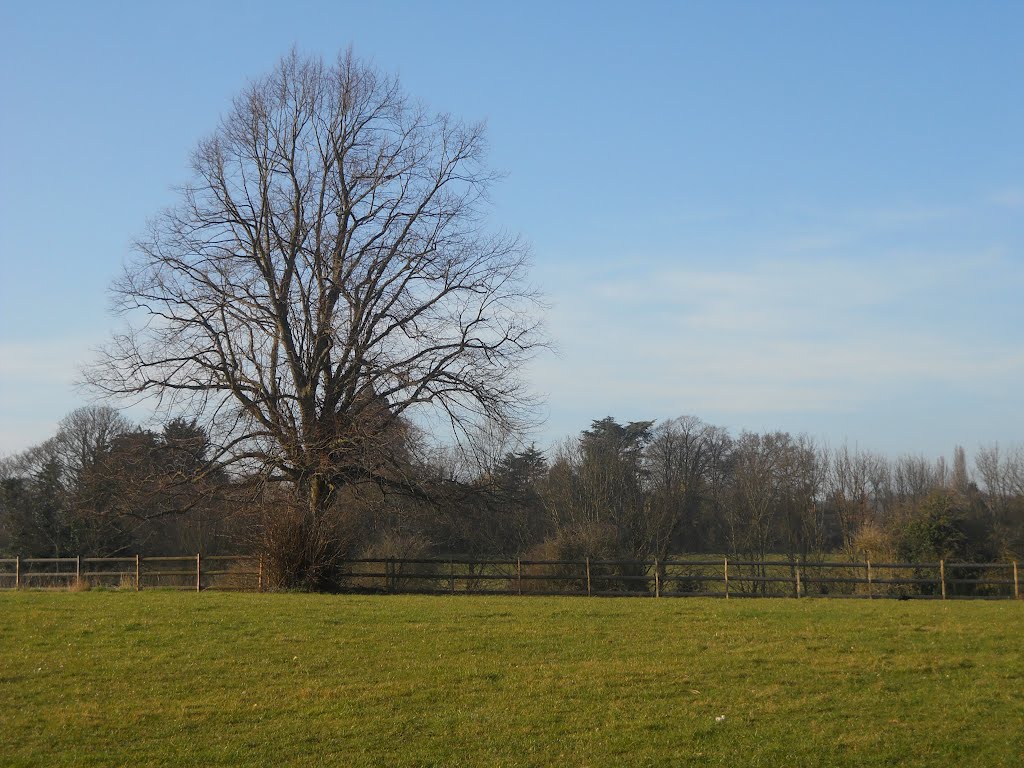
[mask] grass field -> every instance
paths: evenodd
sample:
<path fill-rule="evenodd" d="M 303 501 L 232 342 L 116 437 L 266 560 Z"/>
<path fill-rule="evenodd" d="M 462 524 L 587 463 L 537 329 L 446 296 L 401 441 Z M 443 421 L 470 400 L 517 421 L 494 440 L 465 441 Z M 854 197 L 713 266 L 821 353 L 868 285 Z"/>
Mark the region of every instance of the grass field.
<path fill-rule="evenodd" d="M 93 591 L 81 593 L 0 593 L 0 765 L 216 765 L 913 766 L 1024 766 L 1024 603 L 759 600 L 335 596 Z"/>

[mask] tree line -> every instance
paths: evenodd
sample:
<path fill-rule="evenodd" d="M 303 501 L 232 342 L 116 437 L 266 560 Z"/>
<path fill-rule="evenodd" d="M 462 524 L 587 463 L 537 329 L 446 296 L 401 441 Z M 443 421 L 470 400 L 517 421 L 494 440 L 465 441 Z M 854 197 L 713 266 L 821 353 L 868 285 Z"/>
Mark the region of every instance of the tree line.
<path fill-rule="evenodd" d="M 956 447 L 950 461 L 909 455 L 895 458 L 846 446 L 831 448 L 805 436 L 779 432 L 735 434 L 695 417 L 622 423 L 609 416 L 547 451 L 516 444 L 516 436 L 497 428 L 479 431 L 463 443 L 439 449 L 410 426 L 404 433 L 402 474 L 411 493 L 373 482 L 350 484 L 335 495 L 315 532 L 303 528 L 304 510 L 293 505 L 286 490 L 212 463 L 209 442 L 201 425 L 176 419 L 154 432 L 132 424 L 111 407 L 93 406 L 69 413 L 50 440 L 0 462 L 0 551 L 35 556 L 260 552 L 279 584 L 327 589 L 336 583 L 343 560 L 350 557 L 521 556 L 533 559 L 652 559 L 692 553 L 718 553 L 762 562 L 781 554 L 794 561 L 811 562 L 828 554 L 879 561 L 994 561 L 1024 554 L 1024 446 L 982 446 L 970 462 L 964 448 Z"/>

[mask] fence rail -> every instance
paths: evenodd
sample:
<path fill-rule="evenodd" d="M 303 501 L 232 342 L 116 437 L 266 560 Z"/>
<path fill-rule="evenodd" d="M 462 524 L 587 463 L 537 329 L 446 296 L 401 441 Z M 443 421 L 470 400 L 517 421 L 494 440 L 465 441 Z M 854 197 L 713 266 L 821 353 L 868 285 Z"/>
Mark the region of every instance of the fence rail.
<path fill-rule="evenodd" d="M 555 560 L 447 558 L 357 558 L 340 563 L 338 585 L 342 591 L 397 593 L 447 593 L 681 597 L 685 596 L 740 597 L 810 597 L 930 599 L 1021 599 L 1019 563 L 908 562 L 768 561 L 721 558 L 705 558 L 642 561 L 638 560 Z M 175 556 L 0 558 L 0 589 L 65 589 L 91 587 L 115 587 L 123 589 L 162 589 L 263 591 L 268 585 L 262 559 L 256 556 L 205 556 L 200 554 Z"/>
<path fill-rule="evenodd" d="M 43 558 L 0 558 L 0 590 L 25 588 L 42 589 L 69 589 L 89 587 L 113 587 L 138 590 L 153 588 L 191 590 L 197 591 L 210 589 L 248 591 L 262 591 L 264 587 L 262 560 L 253 556 L 204 556 L 196 554 L 183 556 L 77 557 Z"/>

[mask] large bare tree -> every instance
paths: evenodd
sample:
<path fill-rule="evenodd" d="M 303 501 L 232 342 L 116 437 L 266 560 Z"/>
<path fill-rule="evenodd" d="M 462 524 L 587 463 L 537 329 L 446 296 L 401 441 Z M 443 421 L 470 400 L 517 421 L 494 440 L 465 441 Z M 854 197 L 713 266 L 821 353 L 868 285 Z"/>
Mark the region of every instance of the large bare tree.
<path fill-rule="evenodd" d="M 200 143 L 193 156 L 194 180 L 182 189 L 179 204 L 157 216 L 113 290 L 128 329 L 114 337 L 86 378 L 103 392 L 120 396 L 154 396 L 159 409 L 201 417 L 220 447 L 217 458 L 287 484 L 301 504 L 303 529 L 312 531 L 340 489 L 355 483 L 409 485 L 402 468 L 410 430 L 442 427 L 458 436 L 483 419 L 511 427 L 529 415 L 531 402 L 520 376 L 522 363 L 543 343 L 538 295 L 527 282 L 528 253 L 520 238 L 487 230 L 487 192 L 496 176 L 485 164 L 485 129 L 428 110 L 405 95 L 397 82 L 346 52 L 332 65 L 292 52 L 267 76 L 250 84 L 237 98 L 213 135 Z"/>

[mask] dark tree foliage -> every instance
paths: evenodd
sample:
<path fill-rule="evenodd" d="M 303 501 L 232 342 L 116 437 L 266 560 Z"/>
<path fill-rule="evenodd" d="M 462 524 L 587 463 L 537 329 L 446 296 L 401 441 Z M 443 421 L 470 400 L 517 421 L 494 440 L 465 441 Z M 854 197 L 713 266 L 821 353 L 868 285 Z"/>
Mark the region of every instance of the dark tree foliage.
<path fill-rule="evenodd" d="M 968 497 L 954 491 L 943 489 L 932 491 L 900 531 L 897 546 L 897 555 L 906 561 L 919 562 L 933 562 L 941 559 L 962 562 L 982 561 L 987 562 L 997 559 L 999 555 L 992 539 L 992 528 L 971 504 Z"/>
<path fill-rule="evenodd" d="M 224 475 L 210 471 L 204 455 L 205 434 L 197 426 L 171 422 L 159 433 L 137 428 L 106 407 L 79 408 L 62 421 L 54 438 L 2 463 L 3 480 L 0 484 L 0 526 L 9 549 L 28 556 L 111 555 L 129 552 L 146 554 L 166 553 L 168 549 L 209 552 L 230 545 L 226 539 L 218 542 L 218 530 L 229 516 L 231 502 L 230 485 Z M 185 535 L 202 520 L 206 522 L 204 535 Z"/>

